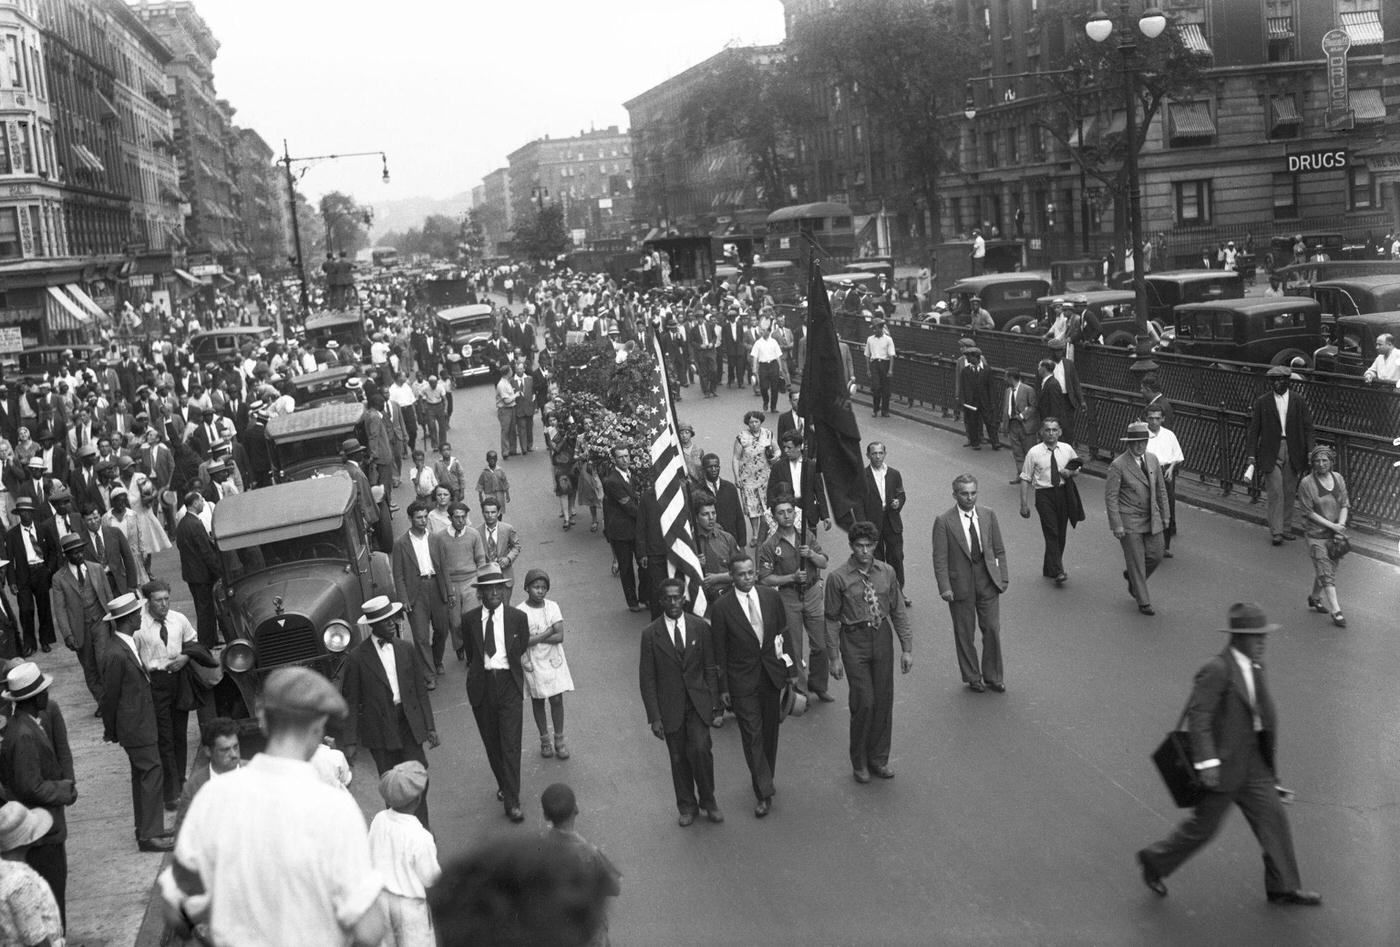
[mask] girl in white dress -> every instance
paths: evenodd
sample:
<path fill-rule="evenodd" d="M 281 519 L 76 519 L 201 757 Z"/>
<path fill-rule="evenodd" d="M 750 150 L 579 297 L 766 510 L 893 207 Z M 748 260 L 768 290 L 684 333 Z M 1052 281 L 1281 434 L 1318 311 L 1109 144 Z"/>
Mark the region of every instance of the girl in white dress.
<path fill-rule="evenodd" d="M 143 585 L 149 578 L 147 564 L 149 560 L 149 553 L 141 544 L 141 538 L 136 516 L 130 509 L 130 496 L 125 487 L 117 486 L 111 492 L 110 497 L 111 509 L 101 517 L 103 525 L 111 526 L 121 530 L 126 537 L 136 563 L 138 575 L 136 585 Z"/>
<path fill-rule="evenodd" d="M 169 549 L 172 545 L 158 517 L 156 509 L 159 502 L 154 483 L 145 473 L 135 469 L 128 458 L 124 454 L 120 461 L 122 485 L 127 489 L 130 508 L 130 516 L 134 521 L 134 527 L 139 536 L 143 570 L 150 575 L 152 556 L 156 553 Z M 134 541 L 132 547 L 134 553 L 137 547 Z"/>
<path fill-rule="evenodd" d="M 570 754 L 564 735 L 564 715 L 563 694 L 574 689 L 563 647 L 564 628 L 561 611 L 556 602 L 545 598 L 551 586 L 549 576 L 541 569 L 531 569 L 526 575 L 524 585 L 528 597 L 520 607 L 527 617 L 529 624 L 529 646 L 522 662 L 533 713 L 541 741 L 541 756 L 568 759 Z M 551 742 L 549 716 L 553 719 L 554 736 Z"/>

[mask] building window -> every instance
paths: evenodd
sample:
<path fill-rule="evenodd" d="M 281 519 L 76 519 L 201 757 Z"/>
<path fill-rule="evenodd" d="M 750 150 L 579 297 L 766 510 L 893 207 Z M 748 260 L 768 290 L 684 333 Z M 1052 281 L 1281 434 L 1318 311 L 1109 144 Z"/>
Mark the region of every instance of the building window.
<path fill-rule="evenodd" d="M 1348 168 L 1348 186 L 1349 208 L 1353 210 L 1369 209 L 1377 207 L 1374 180 L 1368 168 L 1364 165 L 1353 165 Z"/>
<path fill-rule="evenodd" d="M 22 257 L 22 252 L 18 224 L 17 207 L 0 208 L 0 259 L 12 259 Z"/>
<path fill-rule="evenodd" d="M 1291 93 L 1270 96 L 1267 108 L 1266 123 L 1269 130 L 1268 138 L 1273 139 L 1289 139 L 1298 137 L 1302 128 L 1302 117 L 1298 107 L 1296 94 Z"/>
<path fill-rule="evenodd" d="M 18 123 L 20 135 L 21 154 L 19 158 L 24 173 L 34 173 L 33 156 L 33 142 L 29 123 L 25 122 Z"/>
<path fill-rule="evenodd" d="M 1173 184 L 1177 222 L 1186 225 L 1194 224 L 1203 225 L 1211 223 L 1211 180 L 1205 179 L 1192 181 L 1180 181 Z"/>
<path fill-rule="evenodd" d="M 37 205 L 32 205 L 27 208 L 30 219 L 30 226 L 32 234 L 34 256 L 49 256 L 45 249 L 44 237 L 40 209 Z"/>
<path fill-rule="evenodd" d="M 989 133 L 984 137 L 985 149 L 985 161 L 987 167 L 997 167 L 998 163 L 997 137 L 995 133 Z"/>
<path fill-rule="evenodd" d="M 963 229 L 963 210 L 962 199 L 959 197 L 952 197 L 949 201 L 949 207 L 950 221 L 952 229 L 955 233 L 961 233 Z"/>
<path fill-rule="evenodd" d="M 1006 151 L 1008 164 L 1015 166 L 1020 163 L 1019 146 L 1019 130 L 1014 127 L 1006 129 Z"/>
<path fill-rule="evenodd" d="M 1030 144 L 1031 158 L 1035 161 L 1044 161 L 1046 157 L 1045 130 L 1041 125 L 1033 125 L 1028 129 Z"/>
<path fill-rule="evenodd" d="M 1298 175 L 1286 173 L 1273 173 L 1273 215 L 1275 220 L 1293 219 L 1299 217 L 1299 182 Z"/>
<path fill-rule="evenodd" d="M 1296 42 L 1294 0 L 1266 0 L 1266 36 L 1269 61 L 1274 62 L 1292 61 L 1296 56 Z"/>

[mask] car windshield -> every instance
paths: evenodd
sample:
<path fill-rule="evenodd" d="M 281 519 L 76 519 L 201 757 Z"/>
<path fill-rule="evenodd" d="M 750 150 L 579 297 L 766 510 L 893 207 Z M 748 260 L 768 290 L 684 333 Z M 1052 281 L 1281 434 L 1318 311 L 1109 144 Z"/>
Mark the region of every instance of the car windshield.
<path fill-rule="evenodd" d="M 284 540 L 253 545 L 223 556 L 226 583 L 232 583 L 247 575 L 269 567 L 307 561 L 313 559 L 331 559 L 347 561 L 351 558 L 345 544 L 342 530 L 335 530 L 299 536 Z"/>
<path fill-rule="evenodd" d="M 284 469 L 301 463 L 319 461 L 336 462 L 340 460 L 340 446 L 342 441 L 353 434 L 353 430 L 343 430 L 311 438 L 276 445 L 276 455 L 279 466 Z"/>

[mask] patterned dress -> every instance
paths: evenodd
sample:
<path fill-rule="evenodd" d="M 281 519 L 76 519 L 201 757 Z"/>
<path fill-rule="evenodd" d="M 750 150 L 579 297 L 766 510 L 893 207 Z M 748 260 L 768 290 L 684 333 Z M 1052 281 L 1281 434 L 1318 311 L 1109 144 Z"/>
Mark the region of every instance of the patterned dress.
<path fill-rule="evenodd" d="M 762 517 L 766 507 L 766 494 L 770 471 L 768 452 L 774 443 L 772 434 L 767 428 L 760 428 L 758 435 L 751 434 L 746 428 L 735 439 L 741 451 L 737 464 L 736 479 L 747 517 Z"/>

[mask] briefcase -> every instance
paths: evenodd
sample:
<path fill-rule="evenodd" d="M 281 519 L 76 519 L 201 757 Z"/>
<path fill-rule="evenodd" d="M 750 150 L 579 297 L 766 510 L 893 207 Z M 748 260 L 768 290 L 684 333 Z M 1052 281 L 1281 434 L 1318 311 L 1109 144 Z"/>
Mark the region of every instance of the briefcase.
<path fill-rule="evenodd" d="M 1184 707 L 1176 725 L 1167 735 L 1152 755 L 1152 759 L 1176 805 L 1183 808 L 1195 807 L 1207 791 L 1199 776 L 1192 757 L 1189 731 L 1182 729 L 1189 707 L 1189 703 Z"/>

